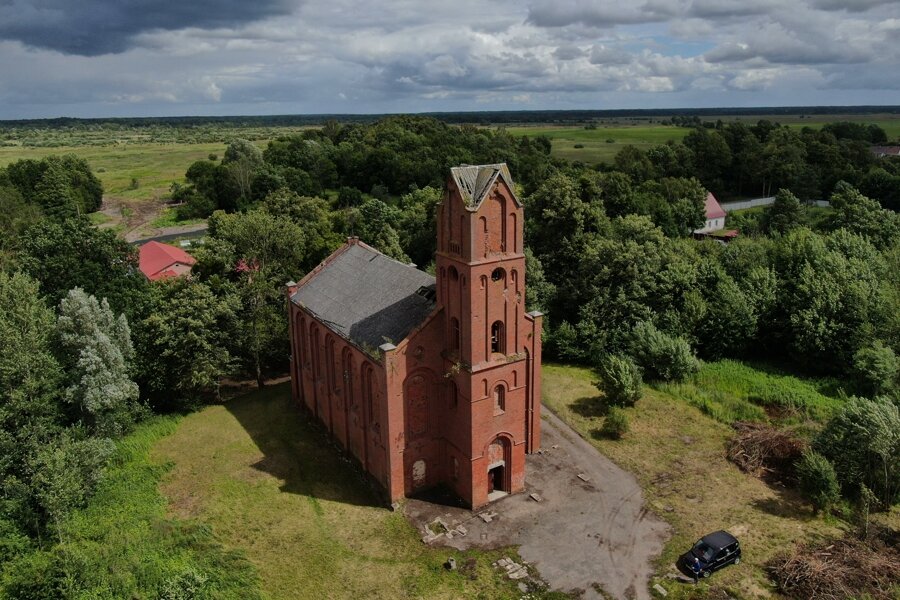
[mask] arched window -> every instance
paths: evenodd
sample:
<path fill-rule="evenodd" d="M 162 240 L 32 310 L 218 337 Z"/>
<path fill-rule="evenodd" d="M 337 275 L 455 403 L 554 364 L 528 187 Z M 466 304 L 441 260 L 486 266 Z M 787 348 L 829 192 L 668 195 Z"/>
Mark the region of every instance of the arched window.
<path fill-rule="evenodd" d="M 500 412 L 505 411 L 505 389 L 500 383 L 494 389 L 494 396 L 495 410 Z"/>
<path fill-rule="evenodd" d="M 498 267 L 493 270 L 491 276 L 492 281 L 496 282 L 502 280 L 505 276 L 504 269 Z"/>
<path fill-rule="evenodd" d="M 458 351 L 460 348 L 460 326 L 458 318 L 452 317 L 450 323 L 450 349 L 453 351 Z"/>
<path fill-rule="evenodd" d="M 495 321 L 491 327 L 491 353 L 505 353 L 505 340 L 503 323 L 500 321 Z"/>

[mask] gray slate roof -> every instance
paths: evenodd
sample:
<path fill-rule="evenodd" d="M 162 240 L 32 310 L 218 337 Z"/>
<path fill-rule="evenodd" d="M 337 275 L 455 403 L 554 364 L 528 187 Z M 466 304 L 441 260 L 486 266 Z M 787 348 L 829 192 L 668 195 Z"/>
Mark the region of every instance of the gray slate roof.
<path fill-rule="evenodd" d="M 323 322 L 344 337 L 364 348 L 374 349 L 385 343 L 399 343 L 432 312 L 434 305 L 435 277 L 413 267 L 390 258 L 366 245 L 357 243 L 349 246 L 301 285 L 291 298 L 293 302 L 305 308 Z"/>
<path fill-rule="evenodd" d="M 467 165 L 451 168 L 451 173 L 468 209 L 476 209 L 484 199 L 498 177 L 503 177 L 512 189 L 513 183 L 508 167 L 505 163 L 484 165 Z"/>

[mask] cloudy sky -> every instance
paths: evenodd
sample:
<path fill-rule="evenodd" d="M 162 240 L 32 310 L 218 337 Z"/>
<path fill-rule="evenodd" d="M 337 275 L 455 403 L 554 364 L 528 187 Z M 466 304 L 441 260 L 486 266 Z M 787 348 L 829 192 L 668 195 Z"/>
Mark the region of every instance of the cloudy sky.
<path fill-rule="evenodd" d="M 900 104 L 900 0 L 102 0 L 0 0 L 0 118 L 317 113 L 368 113 L 461 110 L 578 109 L 800 105 Z"/>

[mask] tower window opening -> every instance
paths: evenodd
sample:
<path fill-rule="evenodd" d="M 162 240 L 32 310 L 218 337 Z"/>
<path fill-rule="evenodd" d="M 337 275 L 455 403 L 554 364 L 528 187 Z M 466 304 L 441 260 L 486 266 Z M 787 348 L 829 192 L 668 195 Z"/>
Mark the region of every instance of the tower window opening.
<path fill-rule="evenodd" d="M 450 335 L 451 349 L 453 351 L 458 351 L 460 348 L 460 329 L 459 320 L 455 318 L 451 318 L 451 337 Z"/>
<path fill-rule="evenodd" d="M 499 268 L 494 269 L 491 275 L 491 278 L 493 282 L 499 281 L 504 278 L 505 274 L 504 269 L 497 267 Z"/>
<path fill-rule="evenodd" d="M 494 395 L 495 411 L 505 411 L 505 388 L 501 385 L 497 385 L 494 389 Z"/>
<path fill-rule="evenodd" d="M 503 323 L 500 321 L 495 321 L 491 327 L 491 353 L 504 353 L 505 349 L 503 330 Z"/>

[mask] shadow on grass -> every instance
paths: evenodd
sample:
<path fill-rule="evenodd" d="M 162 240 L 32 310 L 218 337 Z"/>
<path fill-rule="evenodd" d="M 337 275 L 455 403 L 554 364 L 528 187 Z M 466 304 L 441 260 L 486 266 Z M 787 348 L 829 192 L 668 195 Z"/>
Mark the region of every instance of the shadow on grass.
<path fill-rule="evenodd" d="M 751 505 L 756 509 L 776 517 L 792 519 L 802 521 L 812 521 L 815 517 L 808 505 L 800 494 L 794 490 L 769 486 L 776 493 L 775 497 L 766 498 L 754 500 Z"/>
<path fill-rule="evenodd" d="M 250 436 L 264 456 L 251 467 L 282 480 L 281 491 L 310 497 L 313 502 L 317 499 L 363 506 L 381 506 L 385 505 L 355 459 L 346 454 L 320 424 L 292 401 L 289 383 L 282 383 L 230 399 L 224 405 Z"/>
<path fill-rule="evenodd" d="M 603 397 L 599 396 L 594 396 L 578 398 L 571 405 L 571 410 L 582 417 L 589 418 L 605 416 L 609 411 L 609 406 L 606 402 Z"/>

